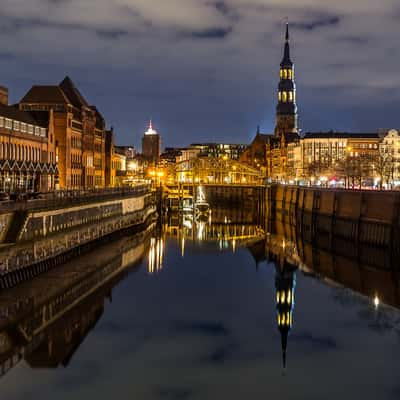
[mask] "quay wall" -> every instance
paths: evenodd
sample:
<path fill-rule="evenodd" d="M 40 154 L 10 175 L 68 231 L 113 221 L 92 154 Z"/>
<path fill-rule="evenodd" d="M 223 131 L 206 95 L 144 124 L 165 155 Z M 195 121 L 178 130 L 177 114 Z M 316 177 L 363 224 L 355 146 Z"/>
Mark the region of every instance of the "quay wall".
<path fill-rule="evenodd" d="M 307 241 L 324 240 L 331 246 L 333 242 L 346 241 L 364 245 L 374 246 L 400 252 L 400 192 L 389 191 L 340 190 L 280 185 L 269 185 L 266 190 L 266 223 L 268 231 L 273 231 L 278 226 L 291 226 Z"/>
<path fill-rule="evenodd" d="M 137 226 L 144 225 L 155 217 L 157 213 L 154 194 L 148 188 L 145 190 L 133 191 L 129 197 L 125 192 L 122 197 L 115 193 L 112 199 L 108 197 L 62 208 L 50 207 L 48 203 L 46 209 L 27 210 L 29 209 L 16 210 L 11 213 L 0 214 L 0 223 L 9 226 L 2 233 L 3 242 L 0 247 L 0 284 L 2 288 L 9 287 L 33 277 L 63 262 L 75 253 L 79 254 L 81 250 L 89 245 L 118 232 Z"/>

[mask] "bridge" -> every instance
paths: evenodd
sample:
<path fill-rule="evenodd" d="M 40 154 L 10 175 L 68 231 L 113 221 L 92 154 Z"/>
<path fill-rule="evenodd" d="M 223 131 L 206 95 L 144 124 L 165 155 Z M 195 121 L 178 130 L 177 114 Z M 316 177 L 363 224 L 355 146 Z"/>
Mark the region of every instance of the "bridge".
<path fill-rule="evenodd" d="M 251 186 L 263 184 L 263 176 L 260 171 L 240 162 L 224 157 L 199 157 L 193 159 L 187 160 L 176 164 L 175 171 L 175 181 L 181 183 L 190 183 L 218 185 L 249 185 Z"/>

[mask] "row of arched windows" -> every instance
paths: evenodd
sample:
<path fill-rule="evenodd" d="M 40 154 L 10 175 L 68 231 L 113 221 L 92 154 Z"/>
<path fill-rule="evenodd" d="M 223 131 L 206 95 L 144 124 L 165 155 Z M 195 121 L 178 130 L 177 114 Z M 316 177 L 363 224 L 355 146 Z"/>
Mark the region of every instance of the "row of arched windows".
<path fill-rule="evenodd" d="M 280 92 L 279 90 L 278 95 L 278 100 L 281 102 L 293 102 L 296 100 L 296 96 L 294 91 L 287 91 L 289 92 L 284 91 Z"/>
<path fill-rule="evenodd" d="M 0 159 L 4 159 L 20 161 L 29 161 L 40 162 L 40 149 L 35 147 L 14 144 L 4 143 L 0 143 Z"/>
<path fill-rule="evenodd" d="M 293 79 L 294 77 L 294 70 L 285 68 L 280 70 L 280 78 L 283 79 Z"/>

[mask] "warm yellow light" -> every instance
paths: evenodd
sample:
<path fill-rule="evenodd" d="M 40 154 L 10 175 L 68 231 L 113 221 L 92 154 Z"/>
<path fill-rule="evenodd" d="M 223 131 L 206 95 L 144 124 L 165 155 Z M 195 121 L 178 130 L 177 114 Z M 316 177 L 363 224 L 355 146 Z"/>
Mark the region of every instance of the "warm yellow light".
<path fill-rule="evenodd" d="M 351 151 L 352 149 L 351 145 L 350 147 L 349 145 L 347 148 L 347 151 Z"/>
<path fill-rule="evenodd" d="M 160 171 L 158 172 L 157 173 L 158 178 L 159 177 L 163 177 L 164 176 L 164 172 Z"/>
<path fill-rule="evenodd" d="M 291 300 L 291 292 L 292 291 L 288 290 L 287 299 L 287 303 L 290 304 Z"/>
<path fill-rule="evenodd" d="M 156 175 L 156 171 L 154 170 L 150 170 L 149 173 L 151 176 L 155 176 Z"/>
<path fill-rule="evenodd" d="M 380 300 L 378 296 L 376 295 L 375 294 L 374 301 L 374 305 L 377 309 L 378 308 L 380 304 Z"/>

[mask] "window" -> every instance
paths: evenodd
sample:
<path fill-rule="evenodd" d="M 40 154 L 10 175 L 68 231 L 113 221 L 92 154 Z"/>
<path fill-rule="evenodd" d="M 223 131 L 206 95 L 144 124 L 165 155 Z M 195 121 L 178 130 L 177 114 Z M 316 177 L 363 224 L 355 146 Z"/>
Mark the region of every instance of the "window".
<path fill-rule="evenodd" d="M 0 127 L 4 127 L 4 117 L 0 117 Z"/>
<path fill-rule="evenodd" d="M 280 91 L 278 93 L 278 100 L 281 101 L 282 99 L 282 95 Z"/>
<path fill-rule="evenodd" d="M 28 125 L 28 132 L 29 134 L 33 134 L 33 126 L 32 125 Z"/>
<path fill-rule="evenodd" d="M 287 79 L 287 71 L 285 68 L 283 71 L 283 79 Z"/>
<path fill-rule="evenodd" d="M 5 127 L 8 129 L 12 129 L 12 120 L 6 118 L 5 121 Z"/>
<path fill-rule="evenodd" d="M 289 102 L 293 102 L 293 92 L 291 91 L 288 92 L 289 98 Z"/>
<path fill-rule="evenodd" d="M 40 134 L 40 128 L 36 126 L 35 129 L 35 135 L 39 136 Z"/>
<path fill-rule="evenodd" d="M 287 92 L 285 91 L 283 92 L 282 93 L 282 100 L 283 102 L 287 102 Z"/>
<path fill-rule="evenodd" d="M 21 123 L 21 132 L 25 132 L 24 133 L 26 132 L 26 127 L 27 129 L 26 123 Z"/>
<path fill-rule="evenodd" d="M 288 79 L 292 79 L 292 71 L 290 68 L 288 71 Z"/>
<path fill-rule="evenodd" d="M 15 131 L 19 131 L 20 129 L 20 122 L 18 121 L 13 121 L 13 128 Z"/>

